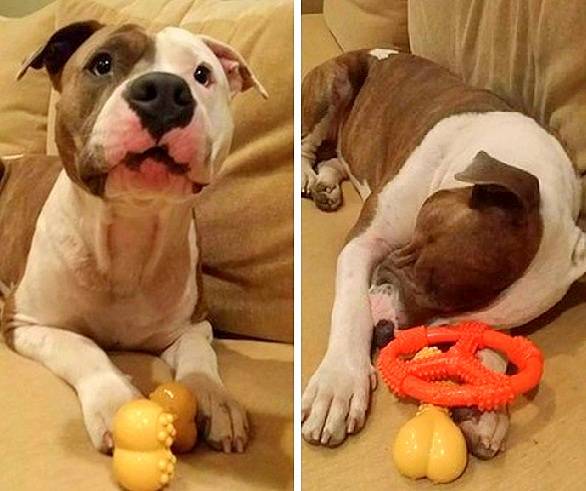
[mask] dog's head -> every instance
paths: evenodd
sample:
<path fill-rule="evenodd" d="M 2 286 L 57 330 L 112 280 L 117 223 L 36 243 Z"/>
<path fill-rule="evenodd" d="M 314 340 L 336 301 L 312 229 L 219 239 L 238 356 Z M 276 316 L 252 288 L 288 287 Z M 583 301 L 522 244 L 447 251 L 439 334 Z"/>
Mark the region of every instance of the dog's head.
<path fill-rule="evenodd" d="M 465 171 L 455 176 L 457 180 L 472 185 L 439 191 L 430 196 L 420 209 L 411 243 L 405 248 L 390 256 L 384 266 L 389 269 L 397 288 L 395 311 L 399 327 L 410 327 L 438 318 L 447 317 L 472 311 L 489 304 L 503 291 L 521 277 L 537 253 L 542 235 L 539 183 L 537 178 L 525 171 L 501 162 L 481 151 Z"/>
<path fill-rule="evenodd" d="M 266 98 L 266 93 L 241 56 L 231 47 L 213 39 L 171 27 L 152 35 L 137 25 L 104 26 L 94 20 L 69 25 L 55 32 L 47 42 L 25 62 L 18 78 L 22 77 L 28 68 L 46 69 L 56 90 L 60 92 L 56 121 L 56 142 L 66 170 L 72 180 L 94 195 L 111 200 L 188 200 L 209 182 L 214 170 L 228 154 L 233 132 L 233 123 L 229 105 L 233 96 L 254 86 Z"/>

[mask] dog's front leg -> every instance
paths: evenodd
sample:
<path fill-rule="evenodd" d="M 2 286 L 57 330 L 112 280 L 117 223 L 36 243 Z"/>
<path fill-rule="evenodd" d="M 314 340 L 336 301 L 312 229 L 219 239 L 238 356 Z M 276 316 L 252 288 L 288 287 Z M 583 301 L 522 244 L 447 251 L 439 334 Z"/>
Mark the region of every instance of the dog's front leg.
<path fill-rule="evenodd" d="M 338 445 L 345 439 L 346 435 L 360 430 L 364 424 L 370 397 L 370 391 L 376 387 L 376 375 L 370 359 L 370 350 L 373 327 L 368 294 L 373 267 L 388 253 L 388 245 L 370 229 L 349 241 L 340 254 L 337 267 L 336 290 L 328 348 L 321 363 L 307 385 L 302 400 L 303 437 L 309 442 L 332 446 Z"/>
<path fill-rule="evenodd" d="M 76 391 L 79 397 L 86 428 L 93 444 L 98 450 L 107 453 L 113 449 L 113 443 L 111 431 L 113 418 L 119 407 L 130 400 L 141 397 L 140 392 L 131 384 L 126 376 L 114 366 L 104 351 L 88 338 L 70 331 L 44 326 L 24 326 L 13 329 L 13 344 L 16 351 L 23 355 L 41 363 L 72 386 Z"/>
<path fill-rule="evenodd" d="M 246 412 L 242 406 L 229 395 L 222 382 L 218 370 L 216 355 L 211 345 L 212 339 L 212 326 L 207 320 L 193 325 L 176 340 L 160 357 L 175 370 L 175 379 L 184 384 L 194 393 L 198 403 L 198 409 L 197 416 L 199 428 L 203 430 L 207 442 L 214 448 L 228 453 L 232 451 L 243 452 L 248 440 L 248 422 Z"/>

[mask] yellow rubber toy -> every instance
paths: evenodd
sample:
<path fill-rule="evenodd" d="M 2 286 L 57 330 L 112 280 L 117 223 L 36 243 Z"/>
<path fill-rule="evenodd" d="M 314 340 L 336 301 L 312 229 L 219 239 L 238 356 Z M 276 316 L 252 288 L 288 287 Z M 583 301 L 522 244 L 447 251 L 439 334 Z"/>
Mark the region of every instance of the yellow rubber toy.
<path fill-rule="evenodd" d="M 174 382 L 169 382 L 159 386 L 149 397 L 153 401 L 157 403 L 167 412 L 175 415 L 174 425 L 177 432 L 173 443 L 172 450 L 177 453 L 184 453 L 190 451 L 195 446 L 197 439 L 197 431 L 195 421 L 195 417 L 197 409 L 196 399 L 189 389 L 180 383 Z"/>
<path fill-rule="evenodd" d="M 467 452 L 465 439 L 461 431 L 452 420 L 447 409 L 429 404 L 421 404 L 415 417 L 402 426 L 397 435 L 393 449 L 393 459 L 400 473 L 410 478 L 415 479 L 426 477 L 431 480 L 438 483 L 446 483 L 457 479 L 465 469 L 467 461 Z M 431 356 L 441 351 L 437 348 L 425 348 L 416 355 L 418 357 Z"/>
<path fill-rule="evenodd" d="M 113 436 L 114 440 L 113 467 L 115 478 L 123 487 L 130 491 L 157 491 L 168 483 L 174 476 L 176 458 L 170 450 L 176 431 L 173 425 L 174 415 L 164 411 L 162 407 L 155 402 L 145 399 L 140 399 L 125 404 L 118 410 L 113 423 Z"/>

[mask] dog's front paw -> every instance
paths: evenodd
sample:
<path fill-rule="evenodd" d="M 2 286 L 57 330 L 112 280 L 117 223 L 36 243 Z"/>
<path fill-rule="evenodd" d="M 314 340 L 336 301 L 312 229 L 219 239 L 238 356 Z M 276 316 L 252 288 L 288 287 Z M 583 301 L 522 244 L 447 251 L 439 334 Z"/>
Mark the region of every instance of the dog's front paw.
<path fill-rule="evenodd" d="M 187 385 L 196 397 L 198 406 L 197 413 L 198 429 L 202 432 L 207 443 L 214 449 L 228 453 L 234 452 L 242 453 L 248 443 L 249 427 L 247 413 L 243 406 L 234 399 L 220 382 L 215 381 L 204 375 L 190 375 L 180 382 Z"/>
<path fill-rule="evenodd" d="M 310 443 L 334 447 L 342 443 L 348 434 L 356 433 L 363 427 L 370 399 L 370 393 L 376 386 L 376 374 L 370 363 L 342 368 L 338 359 L 334 364 L 324 360 L 307 385 L 302 398 L 302 432 L 304 439 Z"/>
<path fill-rule="evenodd" d="M 141 393 L 123 376 L 114 373 L 96 375 L 79 385 L 78 392 L 86 429 L 95 448 L 104 453 L 109 453 L 113 450 L 112 425 L 115 414 L 122 405 L 132 400 L 142 397 Z"/>
<path fill-rule="evenodd" d="M 465 437 L 469 452 L 477 457 L 485 460 L 493 458 L 499 451 L 504 450 L 505 440 L 508 432 L 510 421 L 509 415 L 506 409 L 495 411 L 481 411 L 476 408 L 455 408 L 452 413 L 452 417 L 461 429 Z"/>

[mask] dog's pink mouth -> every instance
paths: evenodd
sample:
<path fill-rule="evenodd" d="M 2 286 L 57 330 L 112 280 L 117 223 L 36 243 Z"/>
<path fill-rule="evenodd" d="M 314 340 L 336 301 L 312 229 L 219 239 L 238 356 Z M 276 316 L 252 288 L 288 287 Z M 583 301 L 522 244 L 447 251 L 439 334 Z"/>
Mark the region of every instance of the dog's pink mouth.
<path fill-rule="evenodd" d="M 189 169 L 189 163 L 179 163 L 170 155 L 166 145 L 160 146 L 153 146 L 142 152 L 138 153 L 132 152 L 128 152 L 126 156 L 123 160 L 124 164 L 131 169 L 139 172 L 143 163 L 149 159 L 161 164 L 166 168 L 169 173 L 179 175 L 185 175 Z"/>
<path fill-rule="evenodd" d="M 205 185 L 192 181 L 189 177 L 190 164 L 177 162 L 170 154 L 165 144 L 158 146 L 153 146 L 142 152 L 128 152 L 121 162 L 108 173 L 108 183 L 112 195 L 127 192 L 139 192 L 179 195 L 191 195 L 200 192 Z"/>

